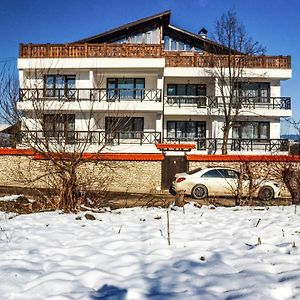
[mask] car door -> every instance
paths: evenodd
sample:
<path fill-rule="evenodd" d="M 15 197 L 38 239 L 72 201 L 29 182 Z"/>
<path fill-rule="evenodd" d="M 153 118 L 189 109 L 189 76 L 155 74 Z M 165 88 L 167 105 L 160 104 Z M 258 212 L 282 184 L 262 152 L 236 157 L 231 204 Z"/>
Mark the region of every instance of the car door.
<path fill-rule="evenodd" d="M 228 183 L 225 177 L 224 176 L 224 172 L 220 169 L 211 169 L 204 173 L 201 177 L 201 182 L 207 187 L 209 196 L 210 195 L 220 196 L 227 195 L 228 193 Z"/>
<path fill-rule="evenodd" d="M 239 175 L 235 170 L 227 169 L 223 169 L 222 172 L 224 176 L 225 180 L 225 184 L 224 182 L 225 188 L 225 195 L 230 196 L 234 196 L 237 194 L 238 188 L 238 181 Z"/>

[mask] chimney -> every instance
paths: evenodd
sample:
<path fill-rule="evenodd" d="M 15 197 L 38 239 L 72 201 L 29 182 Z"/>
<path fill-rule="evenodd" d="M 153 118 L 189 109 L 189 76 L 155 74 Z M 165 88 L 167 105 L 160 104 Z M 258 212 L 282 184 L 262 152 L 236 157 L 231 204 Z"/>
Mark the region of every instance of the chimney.
<path fill-rule="evenodd" d="M 206 39 L 207 37 L 207 35 L 208 31 L 204 28 L 200 29 L 200 31 L 198 33 L 198 34 L 201 38 Z"/>

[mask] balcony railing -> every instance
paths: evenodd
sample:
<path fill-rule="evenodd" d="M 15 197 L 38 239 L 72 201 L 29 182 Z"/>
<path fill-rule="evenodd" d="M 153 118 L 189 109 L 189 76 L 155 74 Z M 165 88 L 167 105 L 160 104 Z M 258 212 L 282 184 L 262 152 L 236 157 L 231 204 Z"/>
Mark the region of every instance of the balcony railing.
<path fill-rule="evenodd" d="M 166 61 L 166 66 L 171 67 L 216 67 L 221 65 L 224 67 L 228 66 L 228 56 L 224 55 L 201 54 L 196 52 L 176 51 L 164 51 L 161 45 L 157 44 L 90 44 L 87 43 L 83 44 L 20 44 L 19 55 L 20 58 L 72 58 L 95 57 L 115 57 L 124 58 L 128 57 L 139 58 L 161 58 L 165 57 Z M 264 68 L 287 69 L 291 68 L 291 56 L 235 56 L 232 60 L 239 62 L 239 65 L 248 68 Z"/>
<path fill-rule="evenodd" d="M 235 97 L 231 107 L 238 109 L 274 109 L 291 110 L 291 97 Z M 224 102 L 227 103 L 231 100 L 228 96 L 224 98 L 216 96 L 188 96 L 165 96 L 165 102 L 166 106 L 190 107 L 205 108 L 220 108 L 224 107 Z"/>
<path fill-rule="evenodd" d="M 161 102 L 161 89 L 105 89 L 99 88 L 87 89 L 77 89 L 73 88 L 69 89 L 45 89 L 37 88 L 35 89 L 20 89 L 19 99 L 22 101 L 29 100 L 34 100 L 43 99 L 48 100 L 71 101 L 87 100 L 90 101 L 107 101 L 111 102 L 116 101 L 152 101 Z"/>
<path fill-rule="evenodd" d="M 155 44 L 147 44 L 143 45 L 135 44 L 90 44 L 84 43 L 86 44 L 20 44 L 19 53 L 19 58 L 67 58 L 98 57 L 126 57 L 149 58 L 158 58 L 162 57 L 162 49 L 161 45 Z"/>
<path fill-rule="evenodd" d="M 165 102 L 166 106 L 178 106 L 179 108 L 183 106 L 195 106 L 198 108 L 204 108 L 208 107 L 208 102 L 209 104 L 208 97 L 204 96 L 165 96 Z"/>
<path fill-rule="evenodd" d="M 226 55 L 222 55 L 202 54 L 195 52 L 191 52 L 167 51 L 163 54 L 166 58 L 166 67 L 202 67 L 206 68 L 221 67 L 229 67 L 229 57 Z M 286 69 L 291 69 L 291 56 L 240 56 L 236 55 L 231 57 L 231 66 L 235 66 L 239 68 L 263 68 Z"/>
<path fill-rule="evenodd" d="M 252 151 L 275 152 L 287 152 L 289 149 L 289 143 L 288 139 L 228 139 L 228 143 L 227 148 L 228 151 Z M 166 138 L 165 141 L 172 143 L 178 143 L 195 142 L 197 145 L 197 150 L 204 150 L 210 153 L 221 152 L 223 140 L 215 138 L 203 138 L 185 137 L 180 138 Z"/>
<path fill-rule="evenodd" d="M 235 97 L 232 102 L 232 107 L 238 109 L 277 109 L 290 110 L 291 108 L 291 98 L 289 97 Z M 224 98 L 219 96 L 217 97 L 211 98 L 212 100 L 210 104 L 211 109 L 212 108 L 216 108 L 223 107 L 225 103 L 230 101 L 230 97 L 226 97 Z"/>
<path fill-rule="evenodd" d="M 141 145 L 146 144 L 155 144 L 161 142 L 161 133 L 154 131 L 118 131 L 110 132 L 102 130 L 98 131 L 31 131 L 21 132 L 19 139 L 20 143 L 29 144 L 42 144 L 47 141 L 49 143 L 81 145 L 81 144 L 94 145 L 109 145 L 132 144 L 137 144 Z"/>

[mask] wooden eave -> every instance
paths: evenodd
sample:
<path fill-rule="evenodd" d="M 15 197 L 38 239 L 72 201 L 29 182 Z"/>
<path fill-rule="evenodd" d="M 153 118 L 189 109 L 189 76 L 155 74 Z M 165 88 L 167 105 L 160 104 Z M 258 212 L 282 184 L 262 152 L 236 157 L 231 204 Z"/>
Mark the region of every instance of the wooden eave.
<path fill-rule="evenodd" d="M 103 33 L 86 38 L 73 42 L 74 43 L 109 43 L 117 39 L 127 35 L 134 32 L 140 32 L 146 28 L 150 28 L 154 26 L 165 25 L 169 24 L 170 20 L 170 15 L 171 11 L 169 10 L 158 14 L 134 21 L 116 28 L 110 30 Z"/>

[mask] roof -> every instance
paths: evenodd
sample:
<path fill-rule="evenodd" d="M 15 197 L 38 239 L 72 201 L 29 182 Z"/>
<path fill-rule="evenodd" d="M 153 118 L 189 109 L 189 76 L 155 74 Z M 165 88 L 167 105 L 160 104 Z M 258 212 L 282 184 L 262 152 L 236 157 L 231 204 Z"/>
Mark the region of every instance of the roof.
<path fill-rule="evenodd" d="M 170 20 L 170 14 L 171 12 L 172 11 L 168 10 L 163 12 L 134 21 L 110 30 L 103 33 L 85 38 L 74 42 L 75 43 L 88 43 L 95 42 L 100 43 L 108 39 L 112 39 L 117 36 L 120 35 L 128 33 L 129 29 L 133 29 L 138 27 L 142 25 L 157 23 L 164 23 L 169 24 Z"/>
<path fill-rule="evenodd" d="M 20 122 L 15 123 L 17 124 L 0 124 L 0 132 L 2 133 L 6 133 L 10 134 L 18 132 L 20 129 Z"/>
<path fill-rule="evenodd" d="M 6 130 L 12 126 L 13 125 L 7 124 L 0 124 L 0 132 L 6 131 Z"/>
<path fill-rule="evenodd" d="M 166 30 L 169 31 L 176 33 L 178 35 L 184 36 L 186 38 L 190 39 L 195 42 L 197 42 L 202 45 L 203 50 L 204 50 L 211 53 L 224 54 L 228 53 L 229 49 L 229 48 L 225 46 L 215 42 L 207 38 L 205 38 L 200 35 L 192 33 L 186 30 L 180 28 L 176 26 L 169 24 Z"/>
<path fill-rule="evenodd" d="M 211 53 L 220 54 L 227 54 L 230 49 L 209 39 L 180 28 L 170 24 L 170 17 L 172 11 L 168 10 L 163 12 L 134 21 L 99 34 L 95 35 L 73 42 L 74 43 L 110 43 L 127 35 L 133 32 L 137 32 L 155 25 L 162 25 L 164 34 L 170 34 L 186 41 L 190 41 L 194 44 L 199 45 L 203 50 Z"/>

